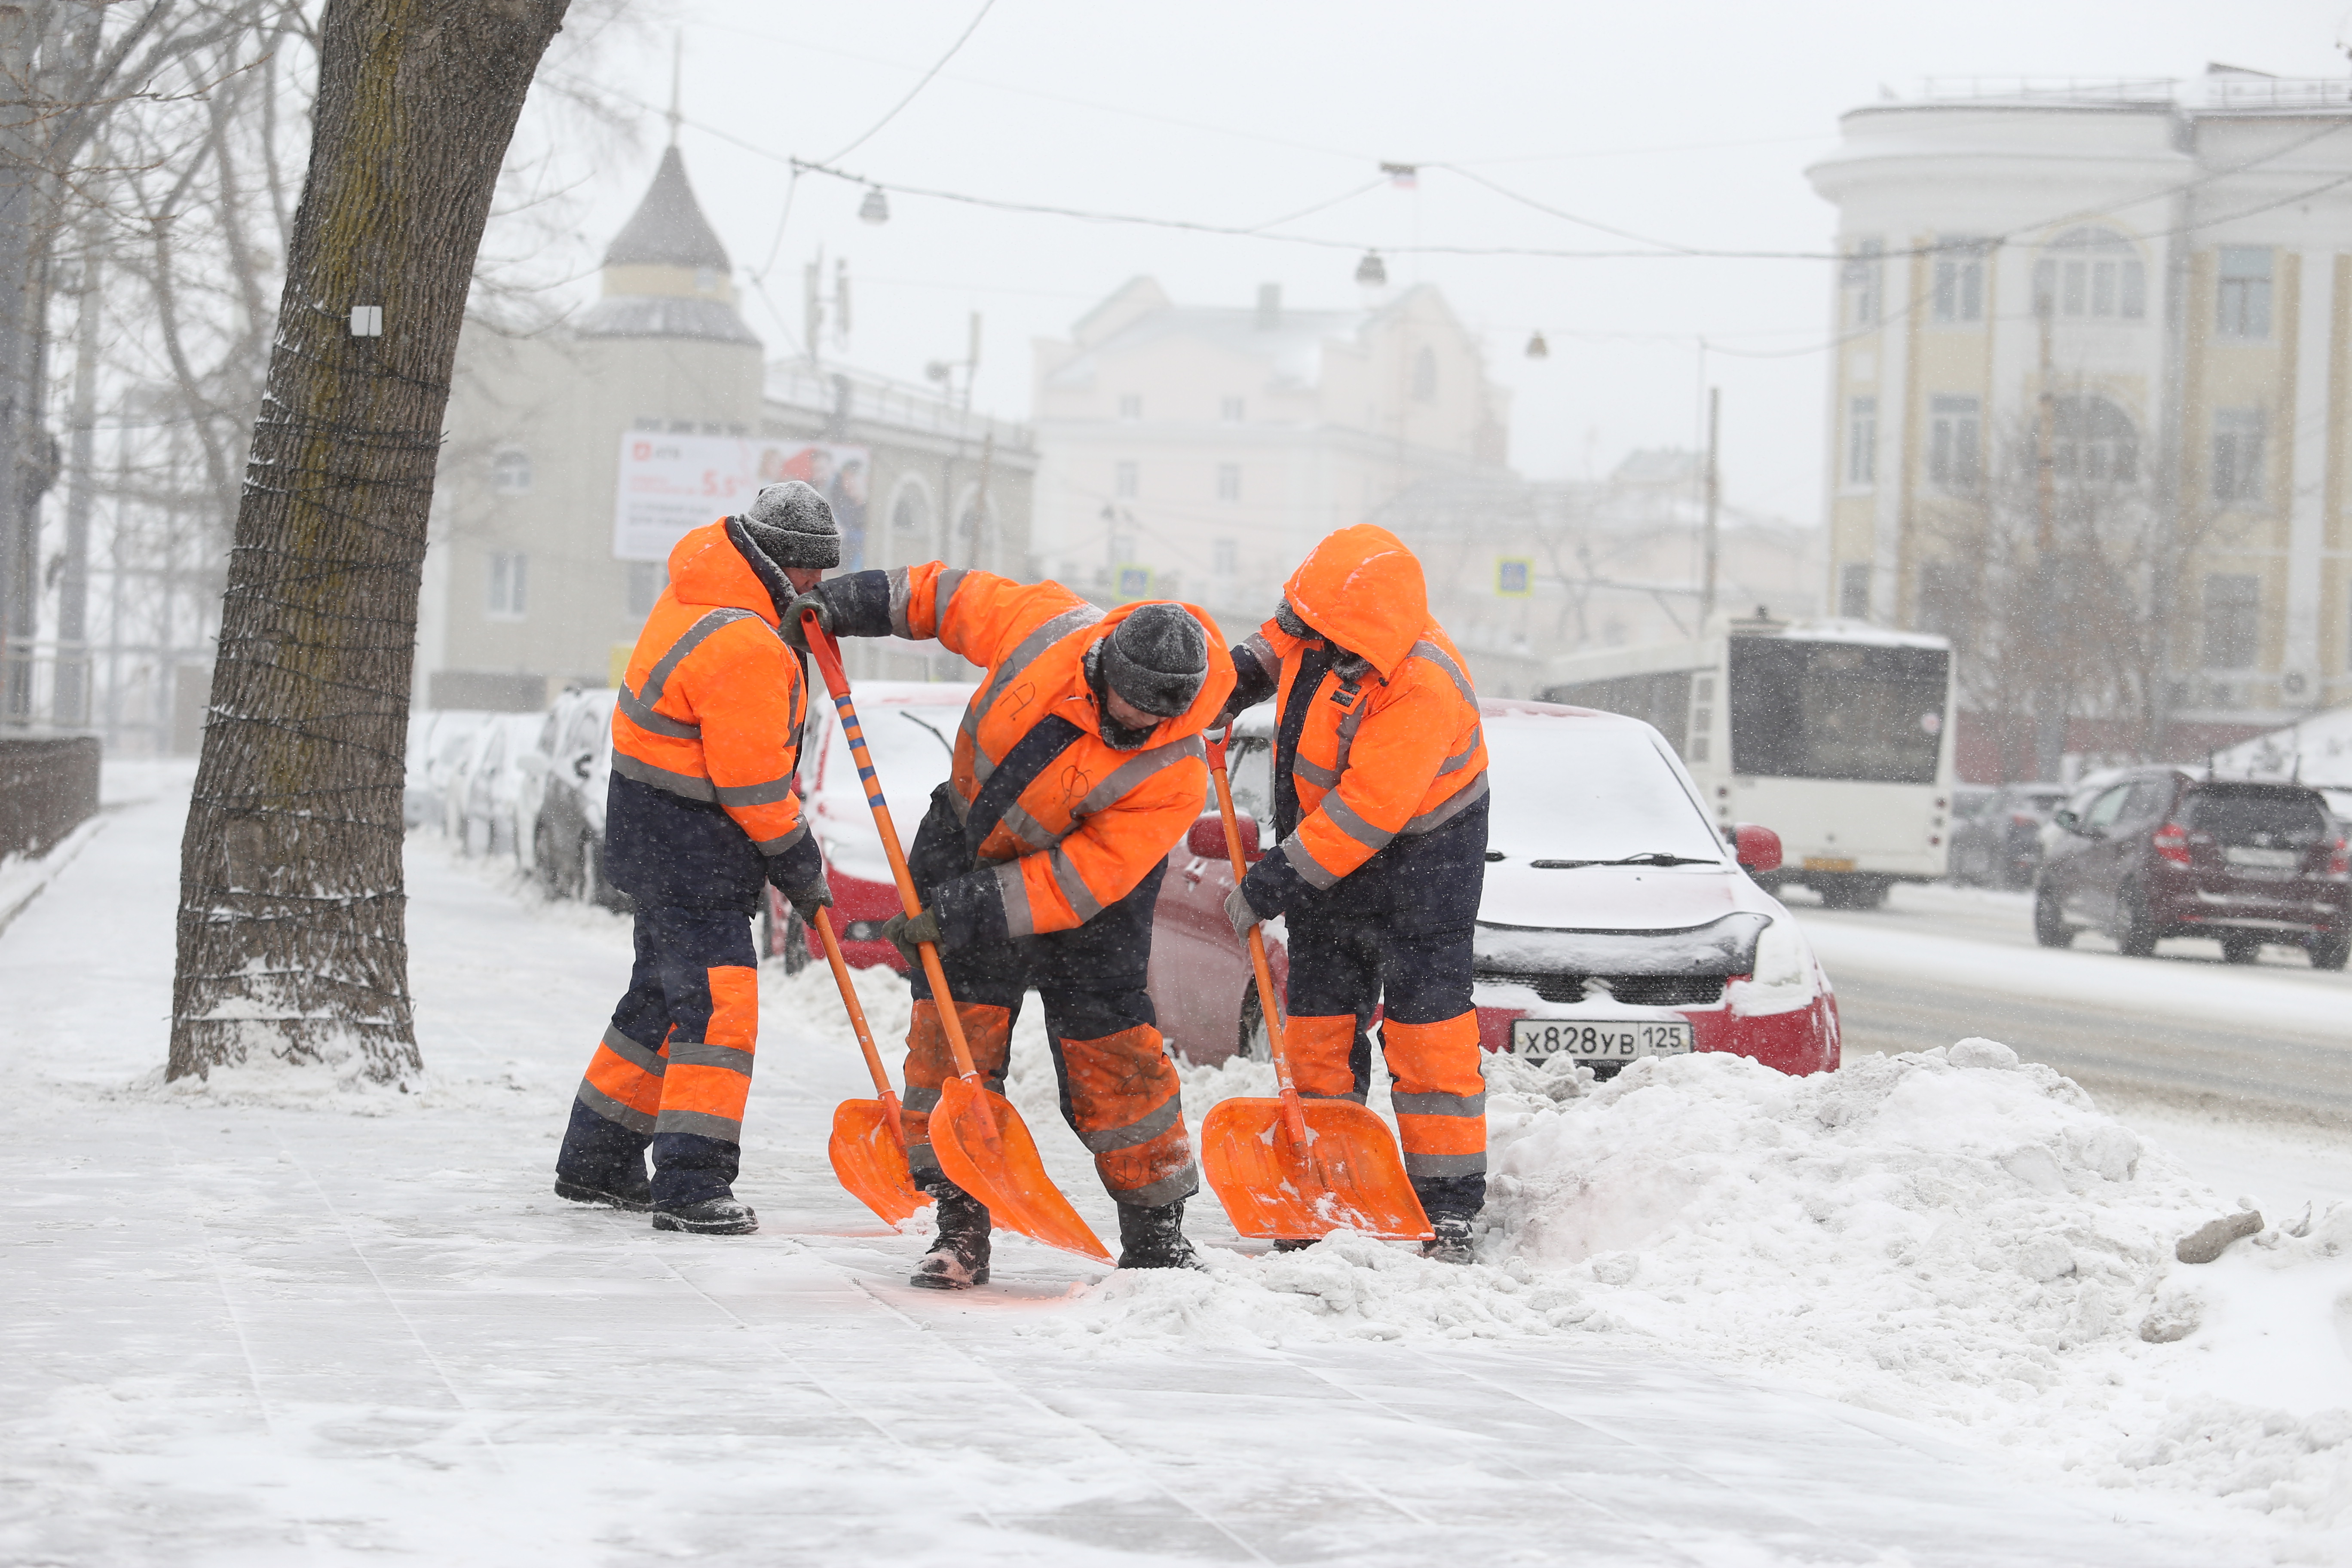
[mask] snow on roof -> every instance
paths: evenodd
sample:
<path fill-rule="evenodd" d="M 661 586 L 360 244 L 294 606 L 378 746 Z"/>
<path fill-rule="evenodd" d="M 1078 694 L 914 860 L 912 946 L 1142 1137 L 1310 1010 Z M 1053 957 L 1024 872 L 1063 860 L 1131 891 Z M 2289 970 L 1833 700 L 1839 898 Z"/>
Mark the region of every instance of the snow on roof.
<path fill-rule="evenodd" d="M 2214 754 L 2213 770 L 2216 776 L 2271 776 L 2297 779 L 2305 784 L 2352 788 L 2352 705 L 2326 710 Z"/>

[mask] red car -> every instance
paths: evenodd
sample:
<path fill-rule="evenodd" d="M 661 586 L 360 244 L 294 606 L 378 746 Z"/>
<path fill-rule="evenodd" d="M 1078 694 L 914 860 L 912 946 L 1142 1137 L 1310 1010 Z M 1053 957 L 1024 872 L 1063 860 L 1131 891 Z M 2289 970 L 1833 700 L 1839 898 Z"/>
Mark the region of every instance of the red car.
<path fill-rule="evenodd" d="M 1493 790 L 1488 861 L 1476 934 L 1475 1005 L 1484 1046 L 1534 1060 L 1564 1055 L 1608 1076 L 1640 1056 L 1733 1051 L 1794 1075 L 1832 1069 L 1840 1063 L 1838 1011 L 1831 985 L 1790 913 L 1747 874 L 1777 867 L 1780 842 L 1767 828 L 1738 826 L 1736 849 L 1718 836 L 1686 771 L 1652 726 L 1622 716 L 1537 701 L 1482 700 Z M 1158 908 L 1150 986 L 1164 1036 L 1188 1060 L 1208 1064 L 1266 1050 L 1254 978 L 1221 907 L 1233 881 L 1214 803 L 1171 856 Z M 1231 764 L 1245 854 L 1256 854 L 1259 820 L 1270 815 L 1271 709 L 1260 709 L 1236 722 Z M 1287 973 L 1282 921 L 1266 927 L 1276 984 Z"/>
<path fill-rule="evenodd" d="M 856 967 L 885 965 L 904 973 L 905 962 L 881 934 L 881 926 L 901 905 L 853 758 L 831 700 L 820 694 L 813 698 L 799 774 L 806 820 L 823 849 L 835 898 L 831 920 L 848 963 Z M 949 778 L 957 726 L 976 686 L 946 682 L 860 681 L 855 694 L 862 727 L 904 848 L 909 849 L 936 786 Z M 771 887 L 762 912 L 756 943 L 761 958 L 782 956 L 790 973 L 824 959 L 817 938 Z"/>

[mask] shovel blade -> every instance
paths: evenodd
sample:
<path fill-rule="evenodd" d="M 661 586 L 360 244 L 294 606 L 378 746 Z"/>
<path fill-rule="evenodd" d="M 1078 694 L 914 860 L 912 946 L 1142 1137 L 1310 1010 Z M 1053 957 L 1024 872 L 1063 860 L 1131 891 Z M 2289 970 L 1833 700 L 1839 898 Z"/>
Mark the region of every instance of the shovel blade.
<path fill-rule="evenodd" d="M 911 1184 L 906 1152 L 893 1129 L 887 1110 L 880 1100 L 851 1100 L 837 1106 L 827 1152 L 840 1184 L 886 1222 L 896 1227 L 933 1200 Z"/>
<path fill-rule="evenodd" d="M 1052 1246 L 1108 1264 L 1111 1255 L 1046 1174 L 1030 1132 L 1009 1102 L 960 1078 L 950 1078 L 942 1087 L 940 1102 L 931 1113 L 929 1128 L 944 1174 L 990 1209 L 993 1222 Z"/>
<path fill-rule="evenodd" d="M 1224 1100 L 1211 1109 L 1201 1122 L 1202 1171 L 1240 1236 L 1308 1240 L 1344 1227 L 1388 1239 L 1426 1239 L 1433 1234 L 1407 1176 L 1393 1133 L 1369 1109 L 1346 1100 L 1310 1100 L 1301 1106 L 1308 1138 L 1304 1150 L 1293 1144 L 1278 1099 L 1243 1098 Z"/>

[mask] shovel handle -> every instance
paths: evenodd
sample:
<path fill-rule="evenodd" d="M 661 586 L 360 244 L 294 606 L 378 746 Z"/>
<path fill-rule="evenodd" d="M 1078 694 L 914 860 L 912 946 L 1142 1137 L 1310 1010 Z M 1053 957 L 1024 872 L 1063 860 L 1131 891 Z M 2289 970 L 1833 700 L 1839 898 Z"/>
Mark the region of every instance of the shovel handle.
<path fill-rule="evenodd" d="M 802 630 L 841 720 L 906 914 L 910 920 L 921 914 L 921 906 L 860 722 L 836 643 L 824 629 L 814 609 L 803 612 Z M 982 1088 L 934 944 L 926 942 L 919 945 L 920 959 L 960 1076 Z M 976 1100 L 992 1138 L 998 1131 L 984 1094 Z"/>
<path fill-rule="evenodd" d="M 1307 1141 L 1300 1099 L 1291 1078 L 1286 1049 L 1286 1022 L 1271 978 L 1270 964 L 1260 925 L 1252 925 L 1246 942 L 1255 972 L 1263 1015 L 1265 1019 L 1286 1127 L 1295 1145 L 1304 1149 Z M 1246 874 L 1226 762 L 1229 730 L 1206 742 L 1208 760 L 1220 806 L 1230 863 L 1237 889 Z"/>
<path fill-rule="evenodd" d="M 820 908 L 812 923 L 818 933 L 863 1055 L 892 1131 L 903 1150 L 906 1142 L 899 1111 L 899 1104 L 872 1037 L 827 910 Z"/>

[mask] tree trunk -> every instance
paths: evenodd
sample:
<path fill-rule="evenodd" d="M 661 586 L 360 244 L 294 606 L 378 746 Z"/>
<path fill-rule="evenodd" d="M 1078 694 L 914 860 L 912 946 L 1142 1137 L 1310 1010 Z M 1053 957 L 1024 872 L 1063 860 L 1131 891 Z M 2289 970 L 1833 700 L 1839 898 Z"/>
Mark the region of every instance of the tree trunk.
<path fill-rule="evenodd" d="M 278 332 L 236 525 L 207 725 L 184 846 L 169 1078 L 201 1075 L 263 1051 L 289 1063 L 320 1063 L 381 1083 L 420 1069 L 406 971 L 401 800 L 421 564 L 447 390 L 475 259 L 499 172 L 528 88 L 569 0 L 330 0 L 320 25 L 320 75 L 309 168 L 292 232 Z M 353 336 L 352 307 L 381 307 L 382 337 Z"/>

